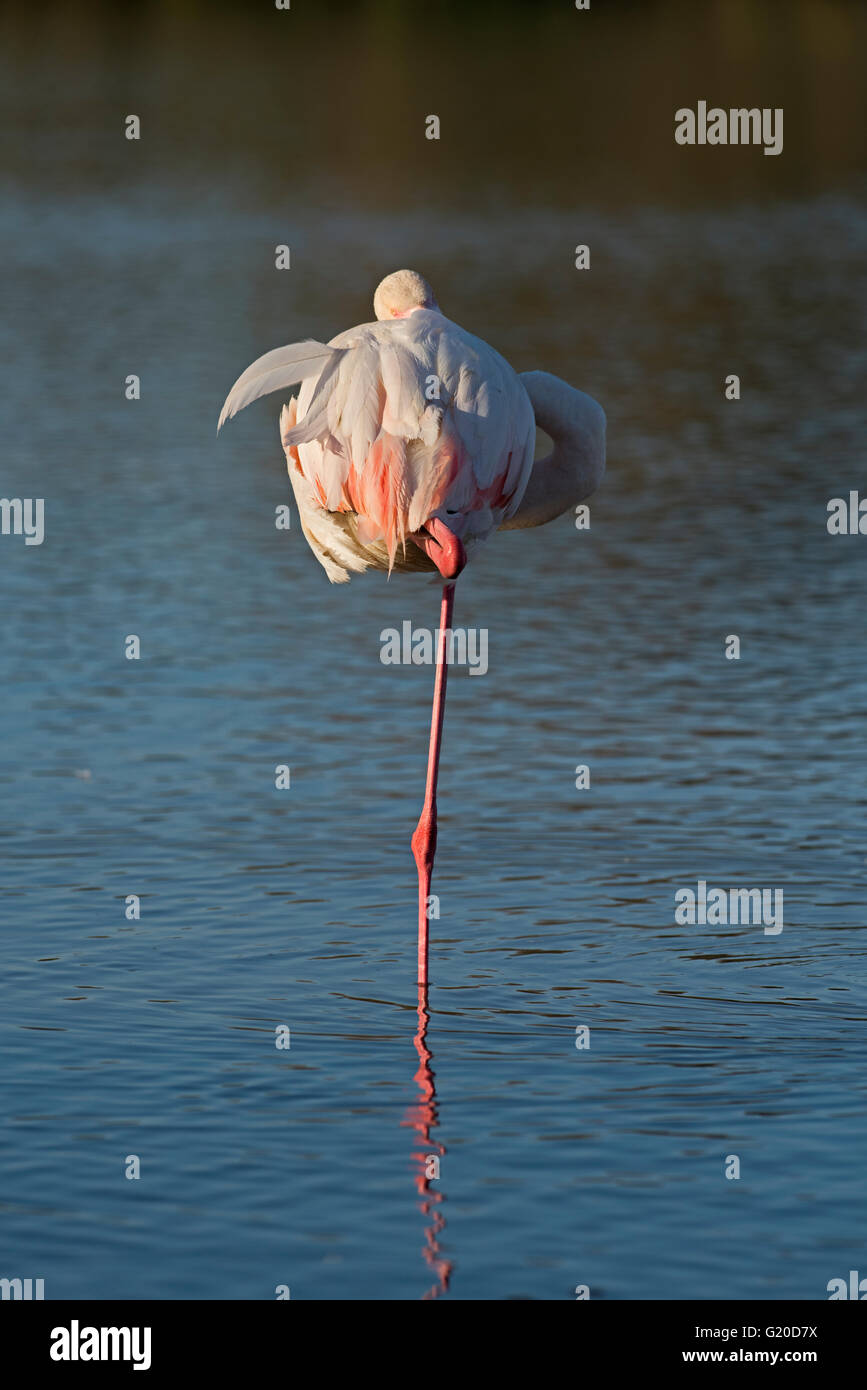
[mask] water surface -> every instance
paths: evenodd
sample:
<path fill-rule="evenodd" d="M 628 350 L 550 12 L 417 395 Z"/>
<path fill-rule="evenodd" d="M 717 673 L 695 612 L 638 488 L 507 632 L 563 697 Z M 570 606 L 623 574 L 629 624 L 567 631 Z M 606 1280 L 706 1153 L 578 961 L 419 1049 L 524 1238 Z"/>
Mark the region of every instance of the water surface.
<path fill-rule="evenodd" d="M 45 1278 L 48 1297 L 270 1299 L 279 1284 L 301 1299 L 568 1298 L 584 1283 L 595 1298 L 824 1298 L 827 1281 L 864 1265 L 864 1099 L 864 539 L 827 535 L 826 501 L 863 483 L 867 215 L 858 131 L 825 140 L 800 79 L 833 85 L 856 115 L 855 11 L 840 6 L 824 27 L 801 5 L 790 70 L 761 88 L 791 109 L 791 155 L 734 150 L 718 175 L 691 150 L 688 175 L 661 134 L 641 150 L 633 71 L 669 122 L 669 82 L 687 54 L 700 81 L 730 76 L 750 34 L 755 72 L 769 73 L 761 24 L 740 32 L 685 31 L 665 5 L 656 21 L 605 18 L 596 50 L 562 48 L 566 30 L 479 17 L 464 36 L 443 111 L 469 128 L 469 147 L 412 145 L 400 118 L 437 108 L 396 81 L 395 152 L 382 145 L 382 111 L 340 120 L 312 76 L 336 33 L 336 64 L 387 63 L 408 36 L 379 6 L 335 29 L 300 28 L 308 59 L 229 8 L 211 24 L 154 6 L 136 31 L 97 11 L 82 28 L 8 33 L 6 99 L 19 133 L 4 156 L 4 495 L 46 498 L 45 544 L 1 537 L 3 663 L 1 1275 Z M 406 263 L 429 274 L 445 311 L 525 368 L 554 370 L 602 400 L 609 416 L 609 472 L 583 532 L 566 516 L 543 530 L 496 537 L 458 584 L 456 623 L 489 630 L 489 674 L 450 680 L 442 772 L 429 1016 L 417 1013 L 412 832 L 423 795 L 432 671 L 380 663 L 382 628 L 436 625 L 439 594 L 429 580 L 372 575 L 331 589 L 299 532 L 273 527 L 288 491 L 272 398 L 213 435 L 224 392 L 248 361 L 274 344 L 363 322 L 379 276 Z M 673 894 L 697 883 L 784 889 L 785 927 L 676 925 Z M 506 80 L 523 70 L 537 92 L 548 62 L 551 109 L 529 102 L 517 121 Z M 482 74 L 489 139 L 474 124 L 469 72 Z M 141 108 L 147 139 L 128 146 L 118 120 Z M 572 247 L 591 244 L 592 272 L 574 271 Z M 292 272 L 274 271 L 273 247 L 292 244 Z M 364 24 L 379 24 L 380 45 L 358 48 Z M 741 401 L 723 399 L 728 373 L 741 375 Z M 123 398 L 128 373 L 141 375 L 141 401 Z M 576 765 L 591 766 L 591 789 L 575 790 Z M 292 789 L 275 790 L 274 766 L 286 763 Z M 740 635 L 741 660 L 724 659 L 727 635 Z M 141 660 L 124 659 L 127 635 L 141 637 Z M 125 917 L 127 895 L 141 895 L 140 920 Z"/>

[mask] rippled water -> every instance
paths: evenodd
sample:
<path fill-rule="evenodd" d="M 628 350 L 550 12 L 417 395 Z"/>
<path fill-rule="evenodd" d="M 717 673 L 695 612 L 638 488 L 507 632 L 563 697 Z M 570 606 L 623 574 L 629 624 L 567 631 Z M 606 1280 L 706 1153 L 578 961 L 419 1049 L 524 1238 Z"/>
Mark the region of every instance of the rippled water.
<path fill-rule="evenodd" d="M 94 111 L 43 154 L 60 186 L 32 167 L 8 169 L 0 225 L 10 279 L 1 338 L 5 385 L 3 495 L 46 498 L 45 544 L 1 537 L 3 730 L 0 1275 L 46 1278 L 46 1296 L 268 1298 L 284 1283 L 296 1298 L 568 1298 L 580 1283 L 602 1298 L 824 1298 L 827 1280 L 864 1265 L 864 763 L 864 539 L 827 535 L 826 500 L 863 484 L 867 203 L 855 186 L 679 203 L 602 199 L 574 206 L 497 194 L 430 207 L 340 197 L 311 173 L 289 200 L 254 197 L 246 174 L 206 165 L 202 200 L 157 159 L 113 191 L 104 147 L 73 177 Z M 489 629 L 489 673 L 453 672 L 446 718 L 429 1008 L 420 1031 L 415 981 L 415 872 L 408 841 L 422 802 L 432 671 L 379 662 L 383 627 L 436 624 L 439 594 L 429 580 L 372 575 L 331 589 L 297 528 L 278 533 L 273 508 L 289 499 L 272 398 L 246 412 L 215 441 L 215 416 L 236 372 L 271 345 L 364 321 L 378 276 L 406 262 L 429 274 L 446 312 L 500 348 L 520 370 L 544 366 L 598 396 L 609 414 L 609 472 L 583 533 L 566 516 L 543 530 L 498 536 L 459 581 L 456 624 Z M 674 892 L 697 884 L 784 889 L 785 927 L 676 925 Z M 574 272 L 570 250 L 579 238 L 594 247 L 591 275 Z M 292 241 L 293 271 L 273 270 L 273 245 Z M 741 374 L 742 400 L 723 400 L 727 373 Z M 123 380 L 141 374 L 142 400 L 124 400 Z M 291 765 L 291 791 L 274 790 L 274 767 Z M 575 790 L 575 765 L 591 766 L 591 789 Z M 740 635 L 740 661 L 724 659 L 726 635 Z M 126 920 L 126 895 L 141 895 L 141 920 Z M 130 633 L 141 637 L 141 660 L 123 657 Z M 577 1026 L 591 1027 L 590 1051 L 575 1050 Z M 140 1181 L 123 1177 L 130 1154 L 141 1156 Z M 45 114 L 24 128 L 39 151 Z M 723 1177 L 730 1154 L 741 1158 L 740 1181 Z M 275 1048 L 277 1026 L 291 1028 L 291 1049 Z"/>

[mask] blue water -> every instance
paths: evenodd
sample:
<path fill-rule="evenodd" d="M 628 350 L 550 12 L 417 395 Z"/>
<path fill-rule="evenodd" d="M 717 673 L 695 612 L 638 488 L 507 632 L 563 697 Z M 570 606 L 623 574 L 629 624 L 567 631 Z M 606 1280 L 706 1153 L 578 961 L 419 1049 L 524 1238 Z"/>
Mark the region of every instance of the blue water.
<path fill-rule="evenodd" d="M 112 194 L 95 175 L 74 191 L 41 186 L 37 170 L 8 177 L 0 225 L 10 283 L 0 336 L 5 382 L 3 495 L 46 498 L 45 543 L 0 536 L 2 697 L 0 1276 L 44 1277 L 46 1297 L 270 1299 L 285 1284 L 294 1299 L 569 1298 L 585 1283 L 594 1298 L 820 1298 L 830 1279 L 865 1266 L 865 737 L 864 538 L 828 536 L 825 504 L 863 481 L 867 204 L 856 191 L 684 206 L 585 207 L 581 227 L 601 266 L 579 290 L 567 251 L 576 241 L 572 209 L 550 205 L 396 211 L 357 204 L 325 218 L 313 195 L 292 204 L 292 278 L 273 270 L 276 216 L 241 179 L 203 201 L 151 164 L 139 183 Z M 326 336 L 364 318 L 378 276 L 406 262 L 429 274 L 445 310 L 525 369 L 544 366 L 596 395 L 609 413 L 609 472 L 583 532 L 566 516 L 543 530 L 497 536 L 458 583 L 456 624 L 489 629 L 489 673 L 450 679 L 441 782 L 428 1018 L 417 1038 L 415 871 L 408 844 L 422 802 L 432 670 L 380 663 L 382 628 L 436 625 L 439 592 L 427 579 L 370 575 L 332 589 L 299 531 L 276 531 L 273 509 L 289 499 L 273 398 L 248 410 L 216 441 L 216 414 L 231 380 L 258 352 L 298 336 Z M 676 925 L 674 893 L 697 884 L 784 890 L 784 928 Z M 725 402 L 722 381 L 736 370 L 743 398 Z M 124 400 L 124 378 L 141 374 L 142 400 Z M 725 660 L 726 635 L 740 635 L 741 660 Z M 590 765 L 591 788 L 575 790 L 575 765 Z M 291 766 L 291 789 L 275 789 L 276 765 Z M 141 660 L 124 658 L 127 635 L 140 636 Z M 740 1179 L 725 1179 L 726 1156 L 740 1157 Z M 140 920 L 125 916 L 127 895 L 140 895 Z M 578 1026 L 591 1027 L 589 1051 L 575 1049 Z"/>

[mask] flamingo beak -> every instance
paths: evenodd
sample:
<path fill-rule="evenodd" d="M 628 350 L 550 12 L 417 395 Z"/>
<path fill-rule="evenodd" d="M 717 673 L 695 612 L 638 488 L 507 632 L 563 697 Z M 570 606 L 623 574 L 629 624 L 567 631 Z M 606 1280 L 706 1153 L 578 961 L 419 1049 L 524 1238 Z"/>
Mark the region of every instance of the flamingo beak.
<path fill-rule="evenodd" d="M 444 580 L 451 581 L 456 579 L 466 565 L 467 557 L 463 542 L 439 518 L 433 517 L 417 532 L 411 538 L 436 566 Z"/>

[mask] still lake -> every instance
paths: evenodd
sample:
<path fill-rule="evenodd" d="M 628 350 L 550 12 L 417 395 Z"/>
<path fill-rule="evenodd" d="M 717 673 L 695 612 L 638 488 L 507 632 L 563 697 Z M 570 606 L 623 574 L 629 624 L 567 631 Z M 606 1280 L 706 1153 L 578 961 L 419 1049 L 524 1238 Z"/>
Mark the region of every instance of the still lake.
<path fill-rule="evenodd" d="M 0 536 L 2 704 L 0 1276 L 44 1277 L 47 1297 L 268 1299 L 284 1284 L 294 1299 L 569 1298 L 585 1283 L 595 1298 L 825 1298 L 828 1279 L 865 1272 L 865 819 L 864 538 L 828 535 L 826 502 L 866 483 L 863 458 L 867 203 L 857 188 L 798 188 L 771 198 L 584 198 L 580 214 L 543 184 L 517 204 L 500 183 L 442 205 L 342 197 L 330 171 L 311 171 L 274 205 L 248 170 L 209 151 L 201 179 L 186 186 L 176 163 L 147 153 L 135 175 L 107 145 L 108 89 L 83 99 L 79 120 L 48 137 L 19 77 L 12 87 L 31 159 L 4 166 L 3 496 L 45 498 L 45 543 Z M 474 558 L 457 587 L 456 625 L 488 629 L 488 673 L 452 672 L 446 712 L 427 1033 L 417 1036 L 414 864 L 408 847 L 423 793 L 433 671 L 380 662 L 382 629 L 437 625 L 438 588 L 425 578 L 371 575 L 331 588 L 297 527 L 278 532 L 274 509 L 290 499 L 272 397 L 214 434 L 223 395 L 248 361 L 284 340 L 328 336 L 366 318 L 377 279 L 405 263 L 429 275 L 445 312 L 525 369 L 548 368 L 595 395 L 608 411 L 609 469 L 584 531 L 568 515 L 538 531 L 501 535 Z M 697 884 L 784 891 L 784 929 L 676 924 L 674 893 Z M 594 248 L 589 276 L 574 271 L 575 242 Z M 274 245 L 292 243 L 292 271 L 274 270 Z M 722 381 L 739 372 L 741 400 L 725 401 Z M 291 789 L 275 790 L 276 765 L 291 766 Z M 128 374 L 141 376 L 141 400 L 124 399 Z M 124 659 L 127 635 L 140 636 L 141 660 Z M 576 765 L 591 767 L 590 789 L 575 789 Z M 725 659 L 727 635 L 740 636 L 740 660 Z M 726 1156 L 740 1157 L 740 1180 L 725 1179 Z M 140 1180 L 124 1177 L 127 1156 L 140 1156 Z"/>

